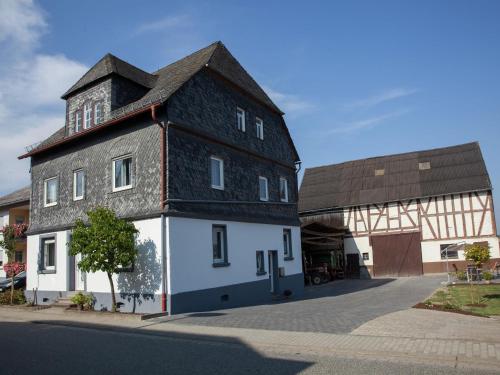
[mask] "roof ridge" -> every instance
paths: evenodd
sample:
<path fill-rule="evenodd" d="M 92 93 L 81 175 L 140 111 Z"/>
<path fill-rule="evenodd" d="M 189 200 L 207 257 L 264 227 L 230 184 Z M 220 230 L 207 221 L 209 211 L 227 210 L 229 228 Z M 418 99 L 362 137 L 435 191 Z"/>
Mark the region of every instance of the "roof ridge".
<path fill-rule="evenodd" d="M 478 141 L 474 141 L 461 144 L 442 147 L 436 147 L 429 149 L 424 149 L 406 152 L 401 153 L 397 153 L 385 155 L 381 155 L 364 158 L 355 159 L 343 161 L 343 162 L 328 164 L 307 168 L 304 170 L 310 170 L 328 167 L 339 166 L 345 164 L 356 162 L 365 162 L 370 160 L 400 156 L 412 154 L 417 154 L 421 153 L 426 152 L 451 149 L 465 146 L 470 145 L 476 145 L 480 149 Z"/>

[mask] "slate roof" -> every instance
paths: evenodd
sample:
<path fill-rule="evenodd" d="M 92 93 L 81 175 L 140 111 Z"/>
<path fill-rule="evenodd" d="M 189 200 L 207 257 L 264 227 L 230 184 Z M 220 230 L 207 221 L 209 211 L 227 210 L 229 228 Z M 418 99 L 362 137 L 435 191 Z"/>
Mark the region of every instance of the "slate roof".
<path fill-rule="evenodd" d="M 26 203 L 30 201 L 31 189 L 31 185 L 30 185 L 23 188 L 13 192 L 4 196 L 0 197 L 0 207 L 5 207 L 20 203 Z"/>
<path fill-rule="evenodd" d="M 478 142 L 474 142 L 456 146 L 377 157 L 306 169 L 304 175 L 299 194 L 299 212 L 354 206 L 363 204 L 389 202 L 393 201 L 455 193 L 488 190 L 492 189 L 491 184 Z M 419 163 L 430 162 L 430 169 L 424 170 L 419 170 Z M 375 176 L 375 169 L 384 169 L 384 176 Z"/>
<path fill-rule="evenodd" d="M 155 104 L 162 104 L 193 76 L 203 68 L 208 68 L 222 76 L 248 93 L 255 98 L 280 114 L 284 114 L 224 46 L 222 42 L 218 41 L 150 74 L 143 71 L 109 54 L 104 57 L 93 67 L 74 85 L 62 97 L 67 98 L 70 94 L 109 74 L 119 74 L 135 81 L 150 89 L 143 97 L 136 101 L 113 111 L 105 122 L 99 126 Z M 85 135 L 85 132 L 73 135 L 66 135 L 64 126 L 55 133 L 40 143 L 35 145 L 19 158 L 25 158 L 67 138 L 72 138 Z M 298 161 L 298 154 L 295 152 Z"/>
<path fill-rule="evenodd" d="M 109 53 L 100 60 L 74 84 L 67 92 L 62 95 L 62 99 L 66 99 L 72 94 L 79 90 L 100 79 L 112 74 L 116 74 L 126 78 L 148 88 L 153 88 L 157 77 L 142 70 L 124 61 Z"/>

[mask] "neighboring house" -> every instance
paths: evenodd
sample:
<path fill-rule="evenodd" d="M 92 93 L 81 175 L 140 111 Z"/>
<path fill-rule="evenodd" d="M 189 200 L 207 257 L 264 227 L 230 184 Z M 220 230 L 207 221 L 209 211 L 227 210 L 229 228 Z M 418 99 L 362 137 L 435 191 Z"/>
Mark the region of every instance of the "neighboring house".
<path fill-rule="evenodd" d="M 296 167 L 299 159 L 280 110 L 221 43 L 217 42 L 153 73 L 147 73 L 109 54 L 103 58 L 63 95 L 67 105 L 65 126 L 21 157 L 31 157 L 32 197 L 31 223 L 28 234 L 28 261 L 30 265 L 27 280 L 28 295 L 36 287 L 38 302 L 49 303 L 73 290 L 92 292 L 96 299 L 95 309 L 110 308 L 109 282 L 103 273 L 82 275 L 77 266 L 78 260 L 68 256 L 68 245 L 76 218 L 86 218 L 85 212 L 100 205 L 110 207 L 121 217 L 131 219 L 140 231 L 138 239 L 139 256 L 135 264 L 119 273 L 115 280 L 122 311 L 156 312 L 167 309 L 171 313 L 196 311 L 267 302 L 288 290 L 297 297 L 303 290 Z"/>
<path fill-rule="evenodd" d="M 478 142 L 461 145 L 424 151 L 377 157 L 332 165 L 306 169 L 300 191 L 299 211 L 303 222 L 303 247 L 307 254 L 309 246 L 311 251 L 343 248 L 347 273 L 352 275 L 371 276 L 395 275 L 399 276 L 446 272 L 446 249 L 449 244 L 484 242 L 490 246 L 492 259 L 485 267 L 492 267 L 500 258 L 492 196 L 492 188 Z M 449 270 L 462 269 L 466 266 L 463 250 L 449 248 L 448 259 Z"/>
<path fill-rule="evenodd" d="M 29 210 L 31 186 L 28 186 L 7 195 L 0 197 L 0 229 L 7 225 L 20 224 L 29 224 Z M 23 263 L 27 262 L 27 246 L 26 239 L 18 239 L 16 246 L 15 261 Z M 7 256 L 4 249 L 0 247 L 0 278 L 5 277 L 5 273 L 3 269 L 3 264 L 8 262 Z M 2 234 L 0 232 L 0 239 L 2 238 Z"/>

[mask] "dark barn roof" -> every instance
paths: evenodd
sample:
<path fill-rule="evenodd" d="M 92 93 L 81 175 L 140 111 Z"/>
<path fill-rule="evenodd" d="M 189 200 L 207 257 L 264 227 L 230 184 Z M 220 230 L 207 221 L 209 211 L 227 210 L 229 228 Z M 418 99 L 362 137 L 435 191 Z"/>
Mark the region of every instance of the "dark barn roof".
<path fill-rule="evenodd" d="M 1 197 L 0 198 L 0 207 L 6 207 L 18 204 L 24 203 L 28 203 L 30 200 L 31 189 L 31 185 L 30 185 L 23 188 Z"/>
<path fill-rule="evenodd" d="M 111 74 L 117 74 L 149 88 L 148 92 L 138 100 L 113 111 L 107 121 L 98 126 L 103 126 L 108 122 L 117 120 L 155 104 L 162 104 L 188 81 L 192 77 L 202 69 L 207 68 L 224 78 L 241 89 L 260 102 L 279 114 L 284 114 L 274 103 L 264 91 L 231 54 L 222 42 L 218 41 L 183 58 L 151 74 L 145 72 L 110 54 L 106 55 L 97 63 L 74 85 L 61 98 L 68 98 L 72 94 L 100 79 Z M 20 158 L 28 157 L 45 150 L 51 146 L 67 139 L 84 136 L 86 132 L 70 135 L 66 135 L 64 126 L 59 130 L 24 154 Z M 297 159 L 299 160 L 298 154 L 290 137 L 290 141 Z"/>
<path fill-rule="evenodd" d="M 299 195 L 299 208 L 300 212 L 385 202 L 455 193 L 486 190 L 491 190 L 492 188 L 478 142 L 474 142 L 457 146 L 356 160 L 338 164 L 306 169 L 304 175 Z M 419 163 L 430 162 L 430 169 L 419 170 Z M 376 176 L 374 171 L 384 169 L 384 174 Z"/>

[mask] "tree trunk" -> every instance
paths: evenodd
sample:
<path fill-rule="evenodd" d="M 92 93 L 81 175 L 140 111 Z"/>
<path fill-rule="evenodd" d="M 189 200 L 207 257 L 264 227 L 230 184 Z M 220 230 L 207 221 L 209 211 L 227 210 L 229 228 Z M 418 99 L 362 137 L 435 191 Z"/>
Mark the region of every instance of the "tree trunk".
<path fill-rule="evenodd" d="M 14 286 L 14 276 L 12 276 L 11 279 L 11 286 L 10 301 L 10 305 L 13 305 Z"/>
<path fill-rule="evenodd" d="M 115 295 L 114 284 L 111 273 L 107 273 L 108 279 L 110 283 L 112 299 L 112 312 L 116 312 L 116 299 Z"/>

